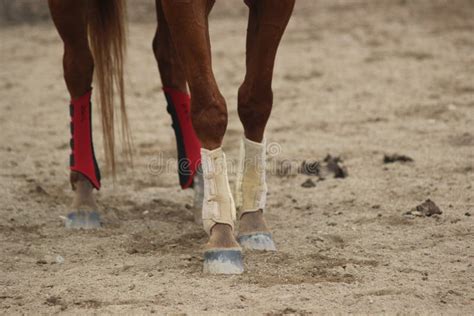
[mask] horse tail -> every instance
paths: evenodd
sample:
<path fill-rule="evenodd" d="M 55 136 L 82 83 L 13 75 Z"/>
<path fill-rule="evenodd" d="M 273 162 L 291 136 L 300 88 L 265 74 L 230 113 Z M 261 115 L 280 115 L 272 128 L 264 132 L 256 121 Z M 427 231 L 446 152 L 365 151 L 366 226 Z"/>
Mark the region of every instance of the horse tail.
<path fill-rule="evenodd" d="M 115 179 L 116 171 L 115 147 L 114 107 L 114 92 L 117 91 L 120 103 L 121 131 L 122 141 L 127 160 L 131 162 L 132 146 L 132 142 L 126 109 L 124 89 L 124 65 L 123 67 L 126 49 L 126 30 L 125 26 L 126 18 L 126 5 L 125 0 L 90 0 L 90 13 L 88 16 L 88 30 L 90 45 L 94 59 L 95 69 L 95 79 L 98 84 L 99 90 L 99 108 L 101 115 L 101 119 L 103 135 L 103 144 L 104 148 L 106 165 Z"/>

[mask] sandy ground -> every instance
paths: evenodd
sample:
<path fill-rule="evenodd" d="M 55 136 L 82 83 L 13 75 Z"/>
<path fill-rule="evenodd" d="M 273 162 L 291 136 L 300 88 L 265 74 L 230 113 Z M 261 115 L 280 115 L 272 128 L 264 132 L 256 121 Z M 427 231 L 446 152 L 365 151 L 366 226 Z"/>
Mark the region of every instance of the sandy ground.
<path fill-rule="evenodd" d="M 368 314 L 474 314 L 473 222 L 474 142 L 474 7 L 467 1 L 319 1 L 298 10 L 290 24 L 279 53 L 274 82 L 275 104 L 266 138 L 279 146 L 269 160 L 269 192 L 267 217 L 280 252 L 276 253 L 245 253 L 246 273 L 236 277 L 208 276 L 201 273 L 201 248 L 207 237 L 200 227 L 193 223 L 190 209 L 193 193 L 180 191 L 174 168 L 164 168 L 175 156 L 175 143 L 150 46 L 154 24 L 131 24 L 127 80 L 129 108 L 136 146 L 135 167 L 120 171 L 115 187 L 108 176 L 97 196 L 107 215 L 108 224 L 101 232 L 65 231 L 59 216 L 67 214 L 71 196 L 68 180 L 68 98 L 62 79 L 61 60 L 62 46 L 51 23 L 1 28 L 0 109 L 0 314 L 99 313 L 169 313 Z M 245 17 L 214 18 L 211 22 L 215 72 L 229 106 L 230 120 L 224 145 L 230 160 L 236 161 L 242 129 L 236 113 L 236 90 L 243 77 Z M 321 160 L 327 153 L 342 156 L 350 174 L 344 179 L 327 178 L 308 189 L 300 186 L 309 176 L 299 174 L 281 175 L 274 170 L 280 161 L 288 159 L 298 164 L 307 159 Z M 409 218 L 403 214 L 429 197 L 444 211 L 439 217 Z M 384 153 L 406 154 L 415 162 L 383 164 Z M 99 126 L 95 121 L 97 151 L 101 153 Z"/>

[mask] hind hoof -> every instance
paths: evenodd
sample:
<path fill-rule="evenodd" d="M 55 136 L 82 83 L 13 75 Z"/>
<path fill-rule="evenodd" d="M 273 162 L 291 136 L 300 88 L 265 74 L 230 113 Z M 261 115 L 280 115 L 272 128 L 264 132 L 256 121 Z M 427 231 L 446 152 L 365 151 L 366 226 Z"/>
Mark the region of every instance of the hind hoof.
<path fill-rule="evenodd" d="M 204 253 L 204 261 L 203 272 L 211 274 L 241 274 L 244 270 L 242 254 L 241 250 L 234 249 L 226 250 L 221 249 L 219 250 L 209 250 Z"/>
<path fill-rule="evenodd" d="M 68 214 L 65 220 L 65 227 L 69 229 L 96 229 L 101 228 L 101 224 L 100 215 L 97 211 L 84 211 L 80 210 L 78 211 L 72 212 Z"/>
<path fill-rule="evenodd" d="M 242 247 L 246 249 L 258 250 L 269 251 L 275 251 L 277 250 L 271 234 L 269 233 L 256 233 L 252 234 L 237 236 L 237 240 Z"/>

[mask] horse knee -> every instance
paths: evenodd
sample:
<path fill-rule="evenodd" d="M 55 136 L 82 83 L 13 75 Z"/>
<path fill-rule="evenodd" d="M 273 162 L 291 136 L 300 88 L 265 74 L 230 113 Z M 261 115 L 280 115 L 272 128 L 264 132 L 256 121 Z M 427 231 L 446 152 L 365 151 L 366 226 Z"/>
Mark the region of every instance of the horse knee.
<path fill-rule="evenodd" d="M 206 92 L 203 96 L 198 93 L 193 93 L 191 109 L 191 116 L 193 127 L 203 146 L 208 149 L 213 149 L 221 146 L 222 141 L 227 125 L 228 118 L 225 100 L 219 92 L 213 94 Z"/>
<path fill-rule="evenodd" d="M 238 95 L 238 111 L 239 117 L 243 125 L 247 138 L 256 141 L 261 141 L 263 137 L 263 133 L 267 122 L 270 116 L 273 102 L 273 94 L 271 88 L 261 89 L 249 89 L 244 85 L 242 85 L 239 90 Z"/>

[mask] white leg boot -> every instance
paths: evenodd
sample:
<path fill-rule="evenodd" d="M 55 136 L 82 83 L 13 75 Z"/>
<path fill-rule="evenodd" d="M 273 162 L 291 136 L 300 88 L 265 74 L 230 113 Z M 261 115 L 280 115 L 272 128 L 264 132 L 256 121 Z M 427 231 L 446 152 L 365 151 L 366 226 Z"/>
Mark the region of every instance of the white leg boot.
<path fill-rule="evenodd" d="M 202 215 L 204 230 L 211 236 L 212 228 L 217 224 L 225 224 L 230 226 L 233 231 L 236 217 L 236 211 L 234 201 L 230 189 L 227 174 L 227 167 L 224 153 L 221 148 L 212 150 L 201 149 L 201 156 L 204 184 L 204 197 Z M 243 272 L 243 261 L 240 247 L 224 248 L 207 249 L 204 254 L 204 272 L 216 274 L 239 274 Z"/>
<path fill-rule="evenodd" d="M 237 209 L 239 213 L 239 218 L 248 213 L 264 211 L 266 202 L 267 189 L 265 173 L 266 173 L 266 148 L 265 141 L 259 143 L 243 138 L 241 143 L 239 167 L 237 175 L 236 188 L 236 199 Z M 254 231 L 243 234 L 239 234 L 238 240 L 242 247 L 250 249 L 273 251 L 277 250 L 271 235 L 268 231 Z"/>

